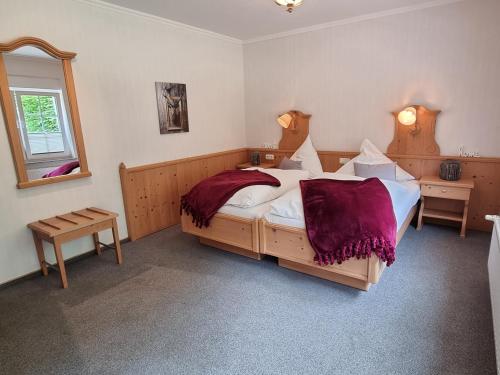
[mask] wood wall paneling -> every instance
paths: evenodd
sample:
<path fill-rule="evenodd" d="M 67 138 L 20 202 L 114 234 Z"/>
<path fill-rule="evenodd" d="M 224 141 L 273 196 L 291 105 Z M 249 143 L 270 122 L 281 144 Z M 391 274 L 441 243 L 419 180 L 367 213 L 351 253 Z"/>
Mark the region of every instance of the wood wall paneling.
<path fill-rule="evenodd" d="M 484 220 L 485 214 L 495 214 L 500 213 L 500 158 L 468 158 L 453 156 L 430 156 L 387 154 L 388 157 L 397 162 L 400 166 L 418 179 L 424 175 L 438 175 L 441 162 L 447 159 L 461 160 L 462 166 L 462 177 L 474 179 L 475 186 L 471 195 L 467 228 L 485 231 L 492 231 L 492 223 Z M 334 172 L 341 167 L 340 158 L 354 158 L 359 152 L 339 151 L 317 151 L 325 172 Z M 428 198 L 429 208 L 444 209 L 459 212 L 463 209 L 463 202 L 450 200 L 445 201 Z M 261 155 L 261 160 L 265 160 L 265 154 L 273 154 L 278 165 L 284 156 L 290 157 L 294 151 L 290 150 L 284 150 L 253 148 L 247 152 L 259 151 Z"/>
<path fill-rule="evenodd" d="M 207 177 L 228 169 L 234 169 L 237 164 L 247 161 L 247 149 L 237 149 L 230 151 L 171 161 L 129 168 L 122 163 L 120 167 L 120 175 L 129 237 L 132 241 L 179 223 L 180 199 L 182 195 L 186 193 L 196 184 Z"/>
<path fill-rule="evenodd" d="M 236 165 L 248 161 L 250 152 L 259 151 L 263 161 L 266 154 L 273 154 L 278 164 L 284 156 L 290 157 L 294 151 L 256 148 L 250 149 L 243 148 L 219 153 L 129 168 L 122 164 L 120 170 L 124 203 L 128 230 L 130 239 L 134 240 L 180 223 L 179 211 L 180 197 L 201 180 L 224 170 L 234 169 Z M 437 175 L 441 161 L 450 158 L 461 160 L 464 178 L 472 178 L 476 184 L 471 196 L 467 228 L 491 232 L 492 224 L 483 219 L 485 215 L 500 213 L 500 158 L 468 158 L 437 156 L 389 155 L 390 159 L 397 161 L 399 165 L 417 178 L 426 175 Z M 317 151 L 325 172 L 334 172 L 340 168 L 339 158 L 354 158 L 359 153 L 346 151 Z M 454 201 L 433 200 L 429 198 L 429 207 L 452 210 L 459 212 L 462 208 L 462 202 Z"/>

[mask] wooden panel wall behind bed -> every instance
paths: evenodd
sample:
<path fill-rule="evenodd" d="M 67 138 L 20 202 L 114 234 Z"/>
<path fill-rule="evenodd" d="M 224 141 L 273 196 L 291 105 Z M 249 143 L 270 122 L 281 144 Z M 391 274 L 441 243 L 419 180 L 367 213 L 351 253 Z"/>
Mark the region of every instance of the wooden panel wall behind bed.
<path fill-rule="evenodd" d="M 197 183 L 205 178 L 225 170 L 234 169 L 237 164 L 248 161 L 248 150 L 243 148 L 234 150 L 188 158 L 128 168 L 122 163 L 120 167 L 120 176 L 129 238 L 133 241 L 176 224 L 180 224 L 180 197 L 187 192 Z"/>
<path fill-rule="evenodd" d="M 467 228 L 485 231 L 492 231 L 492 223 L 484 220 L 485 214 L 500 214 L 500 158 L 466 158 L 454 156 L 436 156 L 402 155 L 388 154 L 387 156 L 399 164 L 404 169 L 417 178 L 427 175 L 438 175 L 440 163 L 446 159 L 461 160 L 463 171 L 461 175 L 465 178 L 470 178 L 474 180 L 475 186 L 471 196 Z M 317 151 L 325 172 L 334 172 L 341 167 L 339 158 L 354 158 L 359 152 L 325 151 Z M 447 209 L 459 212 L 463 209 L 463 202 L 448 200 L 429 200 L 429 204 L 434 208 Z M 261 155 L 261 160 L 265 160 L 265 154 L 274 154 L 278 165 L 284 156 L 290 157 L 294 152 L 290 150 L 280 150 L 255 148 L 248 151 L 259 151 Z"/>
<path fill-rule="evenodd" d="M 265 154 L 274 154 L 278 163 L 284 155 L 290 157 L 294 152 L 290 150 L 248 149 L 244 148 L 229 151 L 129 168 L 122 163 L 120 167 L 122 190 L 129 236 L 132 241 L 180 223 L 179 208 L 180 196 L 186 193 L 198 182 L 207 177 L 227 169 L 234 169 L 237 164 L 248 161 L 250 151 L 260 151 L 262 161 Z M 474 178 L 475 188 L 472 193 L 467 228 L 491 232 L 492 224 L 483 219 L 486 214 L 500 213 L 500 158 L 466 158 L 439 156 L 390 155 L 390 158 L 398 162 L 400 166 L 418 178 L 424 175 L 436 175 L 442 160 L 449 158 L 462 160 L 463 177 Z M 325 172 L 333 172 L 340 168 L 339 157 L 354 158 L 358 152 L 326 151 L 318 151 Z M 445 204 L 452 207 L 433 207 L 461 210 L 460 202 L 450 201 L 434 201 L 434 205 Z"/>

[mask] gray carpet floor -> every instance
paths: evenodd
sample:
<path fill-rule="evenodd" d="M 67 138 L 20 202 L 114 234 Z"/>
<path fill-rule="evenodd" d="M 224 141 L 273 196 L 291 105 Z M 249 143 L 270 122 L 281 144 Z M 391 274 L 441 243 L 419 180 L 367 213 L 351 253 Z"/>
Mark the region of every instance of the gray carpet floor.
<path fill-rule="evenodd" d="M 0 290 L 0 374 L 262 374 L 495 374 L 494 344 L 487 270 L 487 260 L 490 235 L 471 231 L 465 240 L 459 239 L 456 229 L 426 225 L 421 233 L 410 228 L 398 248 L 396 264 L 385 271 L 380 283 L 364 292 L 281 268 L 270 258 L 260 262 L 200 245 L 195 238 L 182 234 L 177 226 L 124 246 L 124 265 L 116 266 L 111 251 L 68 264 L 69 290 L 61 290 L 57 273 L 51 272 L 48 278 L 37 277 Z"/>

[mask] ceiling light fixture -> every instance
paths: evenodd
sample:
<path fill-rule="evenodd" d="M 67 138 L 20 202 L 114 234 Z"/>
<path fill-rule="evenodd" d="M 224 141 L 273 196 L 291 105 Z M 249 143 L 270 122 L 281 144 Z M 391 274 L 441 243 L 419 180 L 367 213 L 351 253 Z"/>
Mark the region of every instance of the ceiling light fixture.
<path fill-rule="evenodd" d="M 289 13 L 292 13 L 295 8 L 303 4 L 303 0 L 275 0 L 275 3 L 280 6 L 285 7 Z"/>

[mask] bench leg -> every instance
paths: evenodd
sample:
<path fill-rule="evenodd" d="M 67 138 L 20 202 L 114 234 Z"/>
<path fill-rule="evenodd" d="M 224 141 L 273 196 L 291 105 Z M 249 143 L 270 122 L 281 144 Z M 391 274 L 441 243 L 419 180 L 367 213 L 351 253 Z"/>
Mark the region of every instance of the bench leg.
<path fill-rule="evenodd" d="M 64 259 L 62 253 L 60 241 L 56 240 L 54 242 L 54 249 L 59 269 L 62 286 L 64 289 L 68 288 L 68 285 L 66 273 L 64 262 Z"/>
<path fill-rule="evenodd" d="M 47 276 L 48 274 L 48 270 L 46 265 L 44 252 L 42 240 L 39 238 L 35 231 L 32 232 L 38 258 L 41 270 L 43 276 Z"/>
<path fill-rule="evenodd" d="M 122 264 L 122 258 L 120 241 L 118 232 L 117 223 L 116 219 L 113 219 L 113 223 L 112 228 L 114 242 L 115 250 L 116 260 L 118 264 Z"/>
<path fill-rule="evenodd" d="M 101 255 L 101 247 L 99 239 L 99 235 L 96 231 L 96 233 L 93 233 L 93 238 L 95 246 L 95 250 L 97 255 Z"/>

